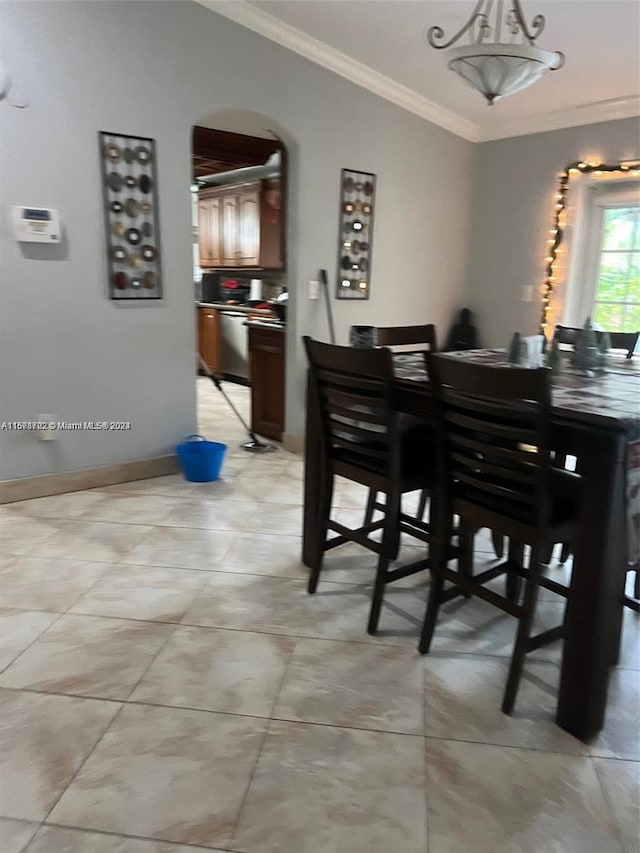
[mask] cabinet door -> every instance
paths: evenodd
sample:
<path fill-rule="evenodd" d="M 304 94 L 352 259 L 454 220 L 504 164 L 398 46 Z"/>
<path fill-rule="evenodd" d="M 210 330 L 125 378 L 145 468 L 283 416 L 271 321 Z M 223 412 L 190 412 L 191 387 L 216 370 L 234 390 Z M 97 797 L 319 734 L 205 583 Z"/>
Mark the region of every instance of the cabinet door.
<path fill-rule="evenodd" d="M 202 198 L 198 203 L 198 235 L 200 266 L 205 268 L 219 266 L 221 262 L 221 253 L 220 200 L 219 196 L 209 198 Z"/>
<path fill-rule="evenodd" d="M 239 266 L 239 232 L 238 199 L 237 194 L 225 195 L 222 199 L 222 264 L 226 266 Z"/>
<path fill-rule="evenodd" d="M 198 234 L 199 256 L 199 263 L 201 267 L 207 267 L 211 265 L 211 244 L 210 221 L 210 207 L 209 200 L 200 200 L 198 203 Z"/>
<path fill-rule="evenodd" d="M 281 189 L 279 180 L 264 180 L 260 201 L 259 265 L 264 268 L 283 269 L 283 255 L 284 246 Z"/>
<path fill-rule="evenodd" d="M 285 337 L 283 331 L 254 327 L 249 327 L 249 345 L 252 413 L 251 422 L 252 430 L 263 436 L 280 441 L 284 430 L 284 420 L 285 398 L 284 390 L 285 376 L 285 355 L 284 351 Z"/>
<path fill-rule="evenodd" d="M 222 374 L 221 353 L 220 320 L 218 311 L 211 309 L 199 309 L 198 337 L 199 341 L 199 353 L 212 372 L 217 375 Z"/>
<path fill-rule="evenodd" d="M 260 195 L 258 187 L 244 189 L 238 197 L 239 231 L 239 254 L 240 264 L 244 266 L 258 266 L 260 259 Z"/>

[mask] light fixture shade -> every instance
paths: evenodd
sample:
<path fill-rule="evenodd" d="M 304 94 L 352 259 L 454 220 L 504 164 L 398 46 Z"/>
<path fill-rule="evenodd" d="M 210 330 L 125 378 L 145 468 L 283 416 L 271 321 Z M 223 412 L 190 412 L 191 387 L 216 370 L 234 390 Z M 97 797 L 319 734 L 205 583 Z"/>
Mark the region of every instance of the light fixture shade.
<path fill-rule="evenodd" d="M 534 47 L 518 45 L 489 45 L 476 44 L 451 50 L 448 67 L 459 75 L 471 86 L 482 93 L 490 105 L 500 98 L 512 94 L 528 87 L 541 78 L 545 73 L 558 67 L 561 61 L 559 53 L 542 50 Z"/>

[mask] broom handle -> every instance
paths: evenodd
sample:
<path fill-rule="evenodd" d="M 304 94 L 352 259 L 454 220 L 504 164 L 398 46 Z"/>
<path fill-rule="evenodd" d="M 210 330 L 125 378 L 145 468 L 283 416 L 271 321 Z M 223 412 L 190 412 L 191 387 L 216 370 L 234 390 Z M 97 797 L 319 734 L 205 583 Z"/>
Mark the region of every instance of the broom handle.
<path fill-rule="evenodd" d="M 335 344 L 335 333 L 331 306 L 328 288 L 328 278 L 326 269 L 320 269 L 320 280 L 323 287 L 329 329 L 330 343 Z"/>
<path fill-rule="evenodd" d="M 212 380 L 216 387 L 221 393 L 230 407 L 233 411 L 253 441 L 257 443 L 260 443 L 230 399 L 227 395 L 223 388 L 219 378 L 214 375 L 205 361 L 202 356 L 198 352 L 197 356 L 200 364 L 207 376 Z"/>

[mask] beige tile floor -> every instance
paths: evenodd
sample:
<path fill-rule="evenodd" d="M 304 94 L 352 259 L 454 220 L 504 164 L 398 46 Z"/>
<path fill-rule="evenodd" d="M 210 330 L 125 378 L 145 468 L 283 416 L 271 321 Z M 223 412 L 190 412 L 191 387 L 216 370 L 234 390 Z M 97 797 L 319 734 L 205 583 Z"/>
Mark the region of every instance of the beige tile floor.
<path fill-rule="evenodd" d="M 237 448 L 244 436 L 210 382 L 199 380 L 201 431 L 230 445 L 221 481 L 197 485 L 172 476 L 0 507 L 0 739 L 0 852 L 9 853 L 186 853 L 203 849 L 252 853 L 638 853 L 640 849 L 640 618 L 626 613 L 622 665 L 613 673 L 606 729 L 589 745 L 575 740 L 553 724 L 560 645 L 531 654 L 513 717 L 499 711 L 513 634 L 512 622 L 476 600 L 448 604 L 438 626 L 432 654 L 423 659 L 415 651 L 427 580 L 413 577 L 389 590 L 377 638 L 365 634 L 374 557 L 351 546 L 331 552 L 316 596 L 305 594 L 306 571 L 300 562 L 302 459 L 282 451 L 255 457 Z M 349 522 L 359 517 L 364 494 L 350 483 L 335 489 L 340 515 Z M 562 607 L 545 593 L 540 606 L 540 625 L 554 625 Z M 247 413 L 247 390 L 228 385 L 232 398 Z M 487 536 L 480 538 L 479 562 L 491 560 Z"/>

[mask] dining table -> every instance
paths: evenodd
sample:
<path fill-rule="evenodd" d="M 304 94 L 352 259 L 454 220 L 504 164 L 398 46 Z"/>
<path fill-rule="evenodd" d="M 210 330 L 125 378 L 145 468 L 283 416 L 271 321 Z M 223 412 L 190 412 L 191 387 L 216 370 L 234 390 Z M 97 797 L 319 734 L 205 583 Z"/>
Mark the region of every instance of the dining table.
<path fill-rule="evenodd" d="M 558 725 L 584 742 L 595 736 L 604 725 L 610 668 L 617 663 L 620 646 L 626 577 L 629 567 L 638 561 L 640 514 L 640 362 L 611 354 L 602 369 L 587 374 L 573 366 L 568 355 L 563 354 L 559 368 L 552 373 L 551 446 L 555 452 L 575 457 L 582 482 L 582 495 L 576 540 L 572 543 L 573 561 L 567 604 L 556 719 Z M 309 567 L 318 531 L 318 511 L 324 490 L 329 486 L 330 474 L 326 467 L 320 414 L 313 394 L 307 394 L 302 560 Z M 432 396 L 422 352 L 393 353 L 395 405 L 397 411 L 429 419 L 432 415 Z M 446 353 L 448 357 L 510 369 L 505 349 L 480 349 Z"/>

